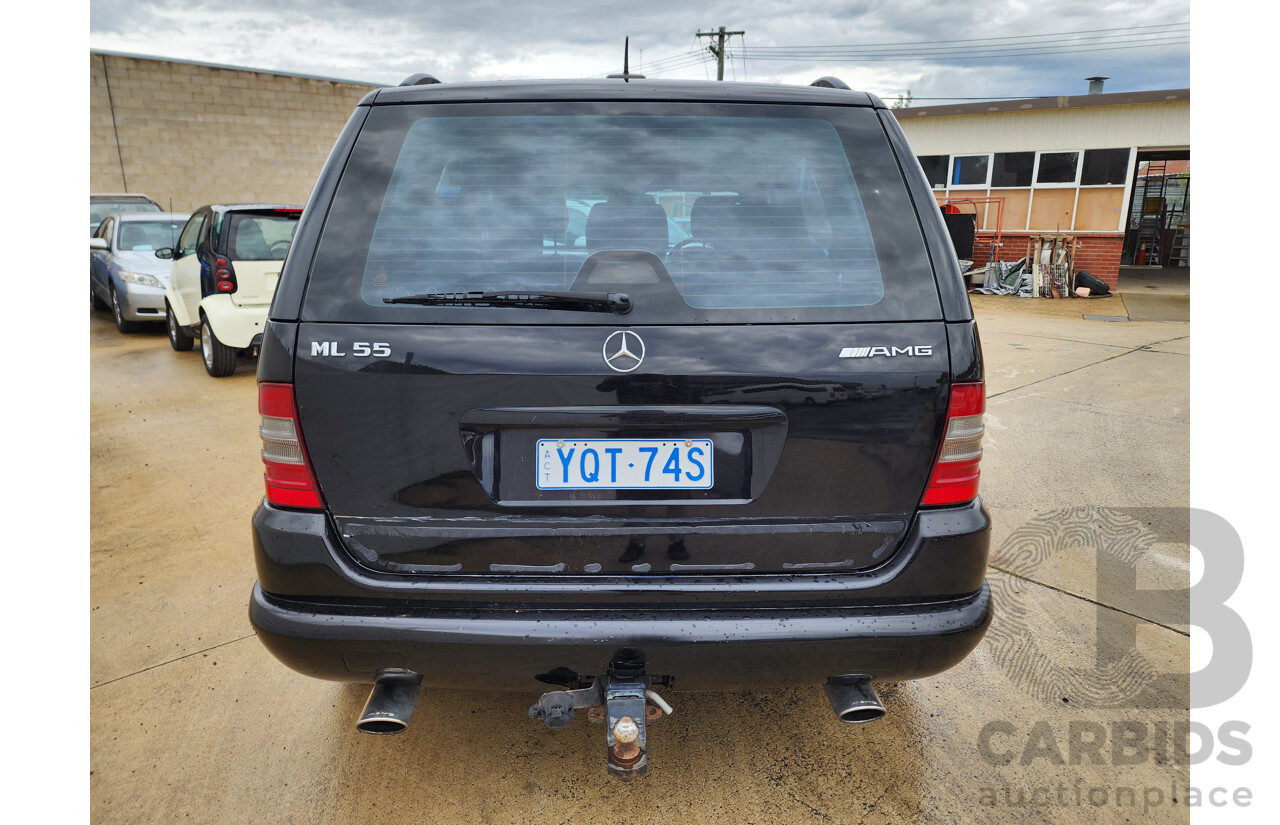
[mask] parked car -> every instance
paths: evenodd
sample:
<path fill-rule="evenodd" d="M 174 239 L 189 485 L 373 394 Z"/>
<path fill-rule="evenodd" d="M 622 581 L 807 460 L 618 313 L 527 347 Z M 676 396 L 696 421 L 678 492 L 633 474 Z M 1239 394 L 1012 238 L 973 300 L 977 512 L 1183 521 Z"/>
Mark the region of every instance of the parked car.
<path fill-rule="evenodd" d="M 137 332 L 144 322 L 158 322 L 164 319 L 164 291 L 169 279 L 169 263 L 155 258 L 155 250 L 172 244 L 187 219 L 187 214 L 139 212 L 105 216 L 90 240 L 91 306 L 95 309 L 111 309 L 118 330 L 123 333 Z"/>
<path fill-rule="evenodd" d="M 280 272 L 302 210 L 300 206 L 285 204 L 229 204 L 202 206 L 191 215 L 174 246 L 156 251 L 157 257 L 171 260 L 171 278 L 164 295 L 165 316 L 171 347 L 177 351 L 189 351 L 198 336 L 205 368 L 212 377 L 223 377 L 234 373 L 239 355 L 257 351 Z"/>
<path fill-rule="evenodd" d="M 584 707 L 604 721 L 609 772 L 626 780 L 647 770 L 648 723 L 671 711 L 663 692 L 823 684 L 833 712 L 844 722 L 871 722 L 886 713 L 872 683 L 927 677 L 956 664 L 978 644 L 992 616 L 985 575 L 990 522 L 978 495 L 985 389 L 978 335 L 956 258 L 926 179 L 893 115 L 880 99 L 825 78 L 812 87 L 624 79 L 450 85 L 419 76 L 361 100 L 320 175 L 284 268 L 263 338 L 258 374 L 266 497 L 252 519 L 258 573 L 249 611 L 259 639 L 280 661 L 312 677 L 374 684 L 356 727 L 369 733 L 394 733 L 408 725 L 423 686 L 534 691 L 530 717 L 558 729 Z M 750 399 L 746 390 L 768 385 L 824 388 L 824 405 Z M 589 203 L 580 246 L 563 242 L 566 204 Z M 673 239 L 671 204 L 689 204 L 689 236 Z"/>
<path fill-rule="evenodd" d="M 162 211 L 161 206 L 145 194 L 90 194 L 90 233 L 92 237 L 102 220 L 109 214 L 126 214 L 138 212 L 145 213 L 158 213 Z"/>

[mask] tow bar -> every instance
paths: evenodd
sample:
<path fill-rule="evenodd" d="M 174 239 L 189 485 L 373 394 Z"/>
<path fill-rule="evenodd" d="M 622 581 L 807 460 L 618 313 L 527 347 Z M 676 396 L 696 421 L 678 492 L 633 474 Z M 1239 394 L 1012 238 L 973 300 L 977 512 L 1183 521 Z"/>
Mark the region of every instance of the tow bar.
<path fill-rule="evenodd" d="M 606 676 L 593 678 L 591 686 L 579 689 L 546 692 L 529 710 L 530 718 L 543 721 L 550 729 L 564 728 L 571 723 L 576 709 L 587 708 L 590 721 L 606 723 L 607 768 L 610 774 L 624 781 L 630 781 L 648 772 L 647 724 L 673 712 L 672 707 L 649 687 L 654 679 L 644 673 L 644 657 L 633 651 L 621 651 L 614 658 Z"/>

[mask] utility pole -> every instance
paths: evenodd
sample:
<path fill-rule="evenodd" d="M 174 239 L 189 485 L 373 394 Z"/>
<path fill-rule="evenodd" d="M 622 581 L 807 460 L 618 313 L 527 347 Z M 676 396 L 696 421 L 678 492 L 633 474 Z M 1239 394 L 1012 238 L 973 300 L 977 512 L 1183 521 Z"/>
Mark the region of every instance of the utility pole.
<path fill-rule="evenodd" d="M 718 31 L 704 32 L 700 31 L 696 33 L 696 38 L 708 37 L 719 42 L 714 42 L 706 48 L 717 57 L 717 81 L 724 81 L 724 75 L 725 41 L 727 37 L 736 36 L 745 36 L 745 31 L 726 31 L 725 26 L 719 26 Z"/>

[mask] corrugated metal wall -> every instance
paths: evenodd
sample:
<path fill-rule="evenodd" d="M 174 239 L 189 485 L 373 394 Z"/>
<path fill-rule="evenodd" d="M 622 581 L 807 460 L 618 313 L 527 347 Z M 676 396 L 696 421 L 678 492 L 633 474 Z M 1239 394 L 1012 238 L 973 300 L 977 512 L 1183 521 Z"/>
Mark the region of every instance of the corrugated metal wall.
<path fill-rule="evenodd" d="M 1137 147 L 1185 147 L 1190 145 L 1190 101 L 1167 102 L 1009 112 L 906 118 L 900 122 L 913 150 L 919 155 L 1038 150 Z"/>

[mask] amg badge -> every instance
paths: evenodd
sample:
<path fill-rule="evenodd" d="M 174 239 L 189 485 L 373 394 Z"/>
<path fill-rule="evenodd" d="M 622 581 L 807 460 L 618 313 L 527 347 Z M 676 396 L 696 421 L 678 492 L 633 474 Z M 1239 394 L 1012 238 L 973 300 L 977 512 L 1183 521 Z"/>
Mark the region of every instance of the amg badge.
<path fill-rule="evenodd" d="M 839 355 L 840 358 L 862 358 L 882 356 L 887 357 L 894 357 L 903 355 L 917 357 L 925 357 L 934 355 L 932 345 L 915 345 L 917 346 L 895 347 L 876 346 L 872 347 L 847 347 L 842 349 Z"/>

